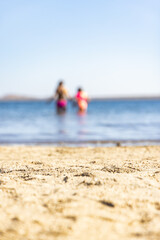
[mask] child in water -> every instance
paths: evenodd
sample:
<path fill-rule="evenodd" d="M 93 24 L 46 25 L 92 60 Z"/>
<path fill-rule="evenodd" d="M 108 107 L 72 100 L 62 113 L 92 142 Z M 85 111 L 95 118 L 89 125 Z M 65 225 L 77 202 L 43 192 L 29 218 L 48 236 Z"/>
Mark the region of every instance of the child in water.
<path fill-rule="evenodd" d="M 79 112 L 86 112 L 88 107 L 88 98 L 87 93 L 82 90 L 82 88 L 78 88 L 78 90 L 75 99 L 76 97 L 76 101 L 78 106 Z"/>

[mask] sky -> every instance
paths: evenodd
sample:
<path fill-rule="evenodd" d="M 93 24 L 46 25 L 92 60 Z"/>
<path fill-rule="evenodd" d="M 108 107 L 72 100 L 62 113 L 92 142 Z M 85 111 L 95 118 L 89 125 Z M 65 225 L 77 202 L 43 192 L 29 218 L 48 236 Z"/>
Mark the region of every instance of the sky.
<path fill-rule="evenodd" d="M 8 94 L 14 94 L 44 97 L 52 95 L 60 79 L 64 80 L 65 84 L 71 95 L 75 93 L 77 87 L 82 87 L 88 92 L 89 96 L 109 96 L 135 96 L 160 95 L 160 4 L 160 0 L 136 0 L 132 1 L 126 0 L 20 0 L 0 0 L 0 96 Z"/>

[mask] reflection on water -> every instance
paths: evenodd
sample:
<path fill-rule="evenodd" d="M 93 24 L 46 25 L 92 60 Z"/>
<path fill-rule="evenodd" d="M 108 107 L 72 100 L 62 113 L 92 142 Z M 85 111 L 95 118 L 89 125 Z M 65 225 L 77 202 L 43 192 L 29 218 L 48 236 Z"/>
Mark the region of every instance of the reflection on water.
<path fill-rule="evenodd" d="M 88 111 L 87 113 L 79 112 L 77 114 L 77 109 L 70 104 L 69 105 L 66 113 L 62 114 L 57 114 L 53 103 L 49 104 L 45 102 L 6 102 L 0 103 L 0 142 L 25 142 L 32 143 L 37 142 L 41 143 L 50 142 L 64 142 L 71 141 L 75 142 L 86 141 L 126 140 L 160 140 L 160 100 L 131 100 L 129 101 L 94 101 L 90 102 Z"/>
<path fill-rule="evenodd" d="M 55 115 L 56 120 L 57 132 L 57 134 L 62 135 L 68 134 L 67 133 L 66 123 L 65 125 L 66 121 L 65 120 L 66 116 L 66 112 L 63 112 L 63 114 L 61 113 L 60 115 L 58 112 L 56 117 Z"/>

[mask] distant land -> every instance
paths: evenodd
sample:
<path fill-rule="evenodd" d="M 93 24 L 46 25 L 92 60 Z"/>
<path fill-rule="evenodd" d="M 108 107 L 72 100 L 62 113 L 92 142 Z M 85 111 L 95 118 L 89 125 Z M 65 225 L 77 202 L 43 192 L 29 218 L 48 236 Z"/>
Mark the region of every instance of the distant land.
<path fill-rule="evenodd" d="M 31 96 L 19 95 L 13 94 L 10 94 L 0 97 L 0 102 L 11 101 L 42 101 L 47 99 L 47 97 L 37 97 Z M 94 97 L 90 97 L 91 100 L 129 100 L 136 99 L 134 100 L 143 99 L 160 99 L 160 95 L 158 96 L 112 96 L 104 97 L 106 96 Z"/>
<path fill-rule="evenodd" d="M 30 96 L 17 95 L 11 94 L 10 94 L 0 97 L 0 101 L 33 101 L 42 100 L 42 99 Z"/>

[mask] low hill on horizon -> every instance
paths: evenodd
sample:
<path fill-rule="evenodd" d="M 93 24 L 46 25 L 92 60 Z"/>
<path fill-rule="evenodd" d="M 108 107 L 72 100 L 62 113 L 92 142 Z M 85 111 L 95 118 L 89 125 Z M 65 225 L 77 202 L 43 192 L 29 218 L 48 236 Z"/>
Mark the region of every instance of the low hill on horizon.
<path fill-rule="evenodd" d="M 42 101 L 47 99 L 47 97 L 38 97 L 22 95 L 10 94 L 6 94 L 8 95 L 0 96 L 0 101 Z M 121 100 L 138 99 L 160 99 L 160 95 L 158 96 L 104 96 L 90 97 L 91 100 L 119 100 L 117 99 Z"/>
<path fill-rule="evenodd" d="M 36 100 L 40 100 L 40 98 L 30 96 L 20 95 L 13 94 L 10 94 L 0 97 L 0 101 L 25 101 Z"/>

